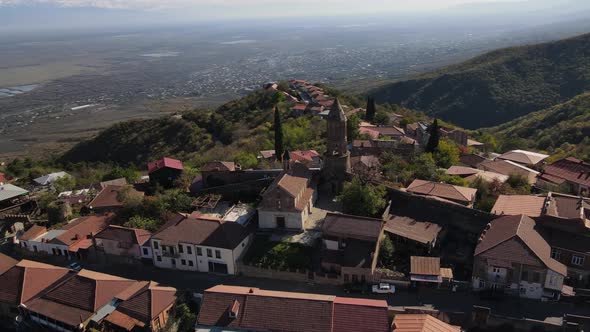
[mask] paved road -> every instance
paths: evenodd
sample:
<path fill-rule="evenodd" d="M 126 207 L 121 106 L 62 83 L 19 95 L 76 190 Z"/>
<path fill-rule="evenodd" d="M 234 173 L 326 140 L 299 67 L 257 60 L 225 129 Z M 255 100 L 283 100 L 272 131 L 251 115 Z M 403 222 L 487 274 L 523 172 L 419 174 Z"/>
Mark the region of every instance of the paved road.
<path fill-rule="evenodd" d="M 508 298 L 498 301 L 483 301 L 475 294 L 468 292 L 452 293 L 446 290 L 426 289 L 421 289 L 417 291 L 399 290 L 394 295 L 360 294 L 347 294 L 342 287 L 336 286 L 278 280 L 193 272 L 159 269 L 149 265 L 113 264 L 93 264 L 84 262 L 80 264 L 85 268 L 96 271 L 133 279 L 144 280 L 153 280 L 164 285 L 174 286 L 178 289 L 202 293 L 205 289 L 220 284 L 254 287 L 272 290 L 323 294 L 340 296 L 359 297 L 366 297 L 386 300 L 390 306 L 412 306 L 431 305 L 436 309 L 447 312 L 470 312 L 474 304 L 492 308 L 492 313 L 515 317 L 523 317 L 540 320 L 544 320 L 548 318 L 562 317 L 566 313 L 582 315 L 590 315 L 590 306 L 575 306 L 569 303 L 557 302 L 543 302 L 524 299 Z M 41 258 L 29 258 L 57 265 L 67 265 L 62 258 L 49 256 Z"/>

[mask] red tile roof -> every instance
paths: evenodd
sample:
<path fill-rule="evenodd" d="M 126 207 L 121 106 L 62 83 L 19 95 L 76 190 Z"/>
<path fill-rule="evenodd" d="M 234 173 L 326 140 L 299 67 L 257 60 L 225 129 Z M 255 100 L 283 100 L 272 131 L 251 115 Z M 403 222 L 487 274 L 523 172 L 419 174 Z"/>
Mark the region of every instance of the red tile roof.
<path fill-rule="evenodd" d="M 18 263 L 18 261 L 9 256 L 0 253 L 0 275 L 2 275 L 2 274 L 10 269 Z"/>
<path fill-rule="evenodd" d="M 111 225 L 96 235 L 96 238 L 105 239 L 126 243 L 142 245 L 151 238 L 151 234 L 149 231 L 140 229 L 133 228 L 129 228 L 115 225 Z"/>
<path fill-rule="evenodd" d="M 325 218 L 322 227 L 323 235 L 344 238 L 355 239 L 365 241 L 377 241 L 383 228 L 384 221 L 380 219 L 333 213 L 328 213 Z"/>
<path fill-rule="evenodd" d="M 388 315 L 388 307 L 386 302 L 381 300 L 374 300 L 338 297 L 337 297 L 334 299 L 333 320 L 333 327 L 332 331 L 344 332 L 375 331 L 389 332 L 390 329 Z"/>
<path fill-rule="evenodd" d="M 32 240 L 47 232 L 47 231 L 46 227 L 35 224 L 21 236 L 19 240 L 26 241 Z"/>
<path fill-rule="evenodd" d="M 107 304 L 120 293 L 138 282 L 136 281 L 91 271 L 83 270 L 76 275 L 66 280 L 52 289 L 42 296 L 25 303 L 29 311 L 35 312 L 64 323 L 71 326 L 75 326 L 91 317 L 94 313 Z"/>
<path fill-rule="evenodd" d="M 418 275 L 441 276 L 440 261 L 440 257 L 431 257 L 411 256 L 411 269 L 410 273 L 413 274 Z"/>
<path fill-rule="evenodd" d="M 231 172 L 236 171 L 236 165 L 234 162 L 218 161 L 214 161 L 206 164 L 201 168 L 201 172 L 225 171 L 229 171 Z"/>
<path fill-rule="evenodd" d="M 117 311 L 136 319 L 146 324 L 148 324 L 165 310 L 175 303 L 177 290 L 171 287 L 163 287 L 154 282 L 149 282 L 144 284 L 142 288 L 133 295 L 124 301 L 117 307 Z"/>
<path fill-rule="evenodd" d="M 500 195 L 497 200 L 491 211 L 493 214 L 500 215 L 519 215 L 523 214 L 532 217 L 537 217 L 541 216 L 546 198 L 542 196 L 526 195 Z"/>
<path fill-rule="evenodd" d="M 46 264 L 26 260 L 22 260 L 4 273 L 0 275 L 0 302 L 15 306 L 28 301 L 32 298 L 51 285 L 59 281 L 63 278 L 67 276 L 70 271 L 68 269 Z"/>
<path fill-rule="evenodd" d="M 104 215 L 93 215 L 79 218 L 62 227 L 61 230 L 65 230 L 65 232 L 59 235 L 50 241 L 50 243 L 58 244 L 62 244 L 67 246 L 71 246 L 86 239 L 90 236 L 94 236 L 103 230 L 108 227 L 114 215 L 112 214 L 106 214 Z"/>
<path fill-rule="evenodd" d="M 451 185 L 450 184 L 427 181 L 416 179 L 407 188 L 406 190 L 413 193 L 441 197 L 447 199 L 469 203 L 473 201 L 478 189 Z"/>
<path fill-rule="evenodd" d="M 311 331 L 342 332 L 352 331 L 385 332 L 389 330 L 387 311 L 387 305 L 385 301 L 339 298 L 334 296 L 286 292 L 267 291 L 254 288 L 220 285 L 206 290 L 197 323 L 202 326 L 212 326 L 251 330 L 303 332 Z M 238 308 L 236 317 L 230 316 L 231 308 Z"/>
<path fill-rule="evenodd" d="M 164 244 L 173 245 L 180 243 L 184 243 L 214 247 L 234 250 L 250 233 L 248 229 L 238 223 L 232 222 L 221 222 L 213 220 L 187 218 L 184 217 L 168 225 L 153 235 L 153 239 L 161 240 Z"/>
<path fill-rule="evenodd" d="M 573 183 L 586 186 L 590 186 L 590 163 L 574 158 L 570 157 L 559 160 L 545 167 L 543 171 L 539 176 L 542 178 L 555 183 L 560 183 L 564 180 Z"/>
<path fill-rule="evenodd" d="M 396 314 L 393 323 L 393 332 L 461 332 L 461 327 L 450 325 L 431 316 L 426 314 Z"/>
<path fill-rule="evenodd" d="M 514 238 L 520 239 L 534 254 L 538 258 L 550 269 L 565 276 L 567 272 L 566 266 L 551 258 L 551 247 L 539 233 L 536 227 L 535 221 L 529 217 L 524 215 L 517 215 L 513 216 L 504 216 L 494 219 L 482 234 L 473 256 L 477 256 L 505 242 Z M 519 253 L 515 253 L 509 259 L 517 260 L 523 254 Z"/>
<path fill-rule="evenodd" d="M 153 173 L 153 172 L 163 168 L 169 168 L 179 170 L 183 170 L 184 168 L 182 163 L 180 160 L 169 158 L 164 158 L 159 160 L 148 163 L 148 173 Z"/>
<path fill-rule="evenodd" d="M 290 152 L 290 156 L 292 161 L 309 161 L 309 162 L 313 161 L 314 156 L 315 157 L 319 157 L 321 155 L 315 150 L 296 150 Z"/>
<path fill-rule="evenodd" d="M 136 190 L 131 186 L 125 186 L 107 185 L 99 193 L 88 205 L 91 209 L 110 208 L 115 208 L 124 206 L 124 203 L 122 199 L 121 194 L 125 193 L 132 197 L 142 197 L 145 195 L 143 193 Z"/>
<path fill-rule="evenodd" d="M 434 223 L 418 221 L 408 217 L 396 216 L 390 216 L 385 225 L 385 231 L 423 244 L 431 243 L 435 242 L 442 228 L 442 227 Z"/>

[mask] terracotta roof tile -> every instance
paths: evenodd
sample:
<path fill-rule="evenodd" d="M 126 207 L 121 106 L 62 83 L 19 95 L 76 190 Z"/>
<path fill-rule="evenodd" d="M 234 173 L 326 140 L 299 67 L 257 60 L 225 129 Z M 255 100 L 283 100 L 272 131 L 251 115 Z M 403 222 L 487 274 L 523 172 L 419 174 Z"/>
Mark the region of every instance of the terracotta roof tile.
<path fill-rule="evenodd" d="M 184 217 L 183 218 L 169 225 L 153 235 L 153 239 L 161 240 L 164 244 L 174 245 L 180 243 L 184 243 L 229 249 L 233 249 L 237 246 L 250 234 L 248 229 L 238 223 L 232 222 L 222 222 L 210 220 L 188 218 Z"/>
<path fill-rule="evenodd" d="M 426 314 L 397 314 L 394 319 L 393 326 L 393 332 L 461 332 L 461 327 L 450 325 L 431 316 Z"/>
<path fill-rule="evenodd" d="M 435 196 L 457 201 L 466 202 L 472 202 L 475 198 L 478 189 L 451 185 L 450 184 L 434 182 L 422 180 L 415 180 L 405 189 L 409 192 L 418 194 Z"/>
<path fill-rule="evenodd" d="M 218 161 L 214 161 L 208 163 L 204 165 L 201 169 L 202 172 L 226 171 L 230 171 L 231 172 L 236 171 L 236 165 L 234 162 Z"/>
<path fill-rule="evenodd" d="M 25 241 L 33 240 L 34 239 L 47 232 L 47 231 L 46 227 L 35 224 L 20 237 L 20 240 Z"/>
<path fill-rule="evenodd" d="M 493 214 L 500 215 L 518 215 L 523 214 L 532 217 L 539 217 L 542 213 L 546 197 L 529 195 L 500 195 L 491 211 Z"/>
<path fill-rule="evenodd" d="M 537 230 L 535 221 L 529 217 L 524 215 L 516 215 L 514 216 L 504 216 L 494 219 L 482 234 L 479 242 L 475 250 L 474 256 L 479 255 L 511 239 L 516 238 L 520 239 L 548 268 L 563 275 L 567 275 L 567 270 L 566 266 L 551 258 L 551 248 L 546 241 Z"/>
<path fill-rule="evenodd" d="M 136 319 L 148 324 L 156 317 L 176 301 L 176 292 L 177 294 L 176 288 L 159 286 L 157 283 L 149 282 L 133 295 L 119 305 L 118 310 L 119 311 Z"/>
<path fill-rule="evenodd" d="M 411 269 L 410 274 L 420 275 L 441 276 L 440 265 L 440 257 L 432 257 L 410 256 Z"/>
<path fill-rule="evenodd" d="M 121 199 L 121 194 L 126 192 L 129 196 L 136 197 L 142 197 L 145 195 L 143 193 L 136 190 L 131 186 L 123 186 L 107 185 L 104 189 L 100 191 L 96 197 L 88 204 L 91 209 L 106 208 L 112 208 L 121 207 L 125 204 Z"/>
<path fill-rule="evenodd" d="M 590 186 L 590 163 L 588 163 L 578 159 L 570 157 L 570 158 L 561 159 L 551 164 L 546 166 L 540 176 L 541 177 L 558 184 L 565 180 L 574 183 L 586 186 Z"/>
<path fill-rule="evenodd" d="M 111 225 L 99 233 L 95 236 L 96 238 L 105 239 L 126 243 L 142 245 L 151 238 L 151 233 L 148 231 L 140 229 L 130 228 L 115 225 Z"/>
<path fill-rule="evenodd" d="M 0 302 L 7 303 L 16 306 L 29 300 L 51 285 L 57 282 L 68 275 L 69 270 L 67 269 L 33 261 L 23 260 L 15 265 L 0 276 Z"/>
<path fill-rule="evenodd" d="M 164 158 L 159 160 L 148 163 L 148 173 L 152 173 L 163 168 L 169 168 L 179 170 L 183 170 L 184 168 L 182 163 L 180 160 L 169 158 Z"/>
<path fill-rule="evenodd" d="M 2 275 L 2 274 L 10 269 L 18 263 L 18 261 L 9 256 L 0 253 L 0 275 Z"/>
<path fill-rule="evenodd" d="M 325 218 L 322 227 L 322 231 L 324 235 L 345 238 L 356 239 L 364 241 L 377 241 L 383 228 L 384 221 L 379 219 L 333 213 L 328 213 Z"/>
<path fill-rule="evenodd" d="M 482 169 L 505 175 L 518 174 L 526 177 L 529 179 L 529 183 L 534 183 L 539 172 L 516 163 L 508 160 L 496 160 L 492 161 L 486 161 L 481 163 L 479 167 Z"/>
<path fill-rule="evenodd" d="M 390 329 L 388 315 L 388 307 L 386 302 L 381 300 L 373 300 L 350 298 L 337 297 L 334 299 L 333 318 L 333 327 L 332 331 L 339 332 L 356 332 L 360 331 L 389 332 Z"/>
<path fill-rule="evenodd" d="M 385 225 L 385 231 L 405 238 L 425 244 L 435 242 L 442 228 L 442 227 L 437 224 L 426 222 L 417 221 L 414 219 L 408 217 L 396 216 L 390 216 Z"/>
<path fill-rule="evenodd" d="M 93 215 L 79 218 L 62 227 L 61 230 L 65 230 L 65 232 L 59 235 L 50 241 L 50 243 L 61 244 L 68 246 L 72 245 L 87 238 L 88 236 L 95 235 L 104 229 L 108 227 L 113 217 L 113 214 L 107 214 L 103 215 Z"/>

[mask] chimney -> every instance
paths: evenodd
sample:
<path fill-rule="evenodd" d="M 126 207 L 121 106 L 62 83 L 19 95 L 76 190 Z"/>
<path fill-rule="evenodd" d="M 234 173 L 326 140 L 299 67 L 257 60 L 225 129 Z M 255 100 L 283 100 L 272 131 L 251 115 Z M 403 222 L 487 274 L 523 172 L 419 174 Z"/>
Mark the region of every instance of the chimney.
<path fill-rule="evenodd" d="M 239 300 L 234 300 L 230 309 L 229 313 L 229 317 L 233 319 L 237 318 L 237 317 L 239 313 L 240 303 L 237 301 Z"/>

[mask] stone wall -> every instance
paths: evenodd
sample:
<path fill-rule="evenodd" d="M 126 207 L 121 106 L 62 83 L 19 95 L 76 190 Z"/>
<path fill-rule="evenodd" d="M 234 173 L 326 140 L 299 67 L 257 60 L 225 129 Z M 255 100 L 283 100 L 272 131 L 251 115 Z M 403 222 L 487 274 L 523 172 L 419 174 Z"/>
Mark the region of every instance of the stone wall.
<path fill-rule="evenodd" d="M 273 279 L 300 282 L 312 282 L 320 284 L 341 285 L 343 280 L 338 276 L 325 274 L 303 270 L 297 270 L 291 271 L 285 270 L 283 271 L 247 265 L 239 261 L 236 266 L 238 274 L 249 277 Z"/>

